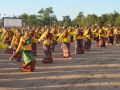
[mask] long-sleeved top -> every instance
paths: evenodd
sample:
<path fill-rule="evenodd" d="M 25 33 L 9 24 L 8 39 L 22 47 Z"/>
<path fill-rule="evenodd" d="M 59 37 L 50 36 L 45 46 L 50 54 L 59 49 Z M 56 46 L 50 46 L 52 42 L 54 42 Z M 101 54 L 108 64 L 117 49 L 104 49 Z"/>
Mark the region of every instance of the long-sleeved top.
<path fill-rule="evenodd" d="M 103 29 L 99 30 L 98 34 L 100 38 L 101 37 L 106 37 L 106 35 Z"/>
<path fill-rule="evenodd" d="M 7 31 L 6 30 L 2 30 L 2 34 L 1 35 L 0 40 L 3 40 L 5 35 L 6 35 Z"/>
<path fill-rule="evenodd" d="M 20 42 L 17 48 L 16 52 L 19 52 L 21 50 L 32 50 L 32 46 L 31 48 L 32 42 L 38 43 L 39 42 L 38 39 L 37 39 L 33 37 L 27 37 L 23 36 L 22 38 L 21 36 Z M 25 43 L 26 43 L 26 44 L 25 45 Z"/>
<path fill-rule="evenodd" d="M 100 36 L 98 34 L 98 30 L 96 29 L 94 30 L 93 30 L 92 34 L 96 37 Z"/>
<path fill-rule="evenodd" d="M 84 38 L 88 39 L 92 39 L 92 37 L 88 30 L 85 30 L 83 35 L 84 37 Z"/>
<path fill-rule="evenodd" d="M 74 34 L 74 40 L 83 39 L 84 38 L 83 33 L 84 32 L 80 32 L 80 34 L 78 36 L 76 31 Z"/>
<path fill-rule="evenodd" d="M 51 38 L 49 37 L 50 38 L 46 38 L 47 34 L 47 32 L 44 32 L 38 40 L 41 41 L 43 41 L 43 46 L 46 45 L 50 45 L 51 43 Z"/>
<path fill-rule="evenodd" d="M 67 33 L 69 34 L 65 37 L 65 32 L 61 33 L 61 34 L 57 40 L 59 42 L 64 42 L 69 43 L 70 41 L 70 39 L 71 33 Z"/>
<path fill-rule="evenodd" d="M 19 40 L 20 36 L 14 35 L 12 39 L 11 46 L 14 45 L 18 45 L 19 44 Z"/>

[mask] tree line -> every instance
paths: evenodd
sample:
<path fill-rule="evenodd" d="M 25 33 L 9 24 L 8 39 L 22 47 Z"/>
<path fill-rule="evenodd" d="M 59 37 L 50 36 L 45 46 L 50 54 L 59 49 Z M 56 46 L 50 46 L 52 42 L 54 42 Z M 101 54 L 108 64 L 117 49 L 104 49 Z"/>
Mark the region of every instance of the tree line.
<path fill-rule="evenodd" d="M 21 15 L 17 16 L 13 16 L 13 18 L 22 18 L 23 22 L 25 26 L 43 26 L 47 25 L 52 26 L 57 25 L 58 27 L 58 25 L 67 27 L 72 26 L 80 25 L 81 26 L 88 26 L 95 25 L 95 24 L 100 26 L 107 25 L 116 26 L 120 26 L 120 13 L 119 13 L 116 11 L 112 12 L 114 13 L 109 13 L 103 14 L 100 16 L 99 16 L 95 14 L 89 14 L 86 16 L 85 17 L 84 12 L 79 12 L 75 19 L 72 20 L 70 16 L 69 15 L 63 16 L 63 20 L 59 21 L 58 20 L 56 15 L 55 15 L 52 7 L 50 7 L 43 9 L 43 8 L 40 10 L 39 10 L 37 15 L 33 14 L 35 15 L 30 15 L 26 13 L 24 13 Z"/>

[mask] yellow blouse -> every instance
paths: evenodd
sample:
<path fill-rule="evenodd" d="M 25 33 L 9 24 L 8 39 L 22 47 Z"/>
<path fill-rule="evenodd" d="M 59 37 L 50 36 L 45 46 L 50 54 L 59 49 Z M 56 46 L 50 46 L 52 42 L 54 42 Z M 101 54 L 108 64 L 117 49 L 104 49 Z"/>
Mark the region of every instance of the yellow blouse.
<path fill-rule="evenodd" d="M 2 30 L 2 34 L 0 40 L 4 40 L 3 39 L 7 32 L 5 31 L 7 30 Z"/>
<path fill-rule="evenodd" d="M 106 37 L 106 34 L 101 32 L 103 31 L 101 30 L 100 29 L 98 33 L 99 37 Z"/>
<path fill-rule="evenodd" d="M 19 43 L 18 38 L 19 40 L 19 36 L 15 35 L 14 35 L 12 39 L 11 46 L 14 45 L 18 45 Z"/>
<path fill-rule="evenodd" d="M 91 35 L 89 33 L 88 35 L 88 30 L 85 30 L 83 36 L 85 37 L 83 38 L 91 39 Z"/>
<path fill-rule="evenodd" d="M 33 44 L 31 43 L 27 45 L 24 45 L 25 42 L 28 38 L 24 36 L 22 38 L 21 36 L 20 42 L 17 48 L 16 52 L 19 52 L 21 50 L 32 50 L 31 45 Z M 38 43 L 38 40 L 36 38 L 32 37 L 32 42 Z"/>
<path fill-rule="evenodd" d="M 40 38 L 37 40 L 42 41 L 43 41 L 43 45 L 50 45 L 51 43 L 51 42 L 50 38 L 46 39 L 47 32 L 44 32 Z"/>
<path fill-rule="evenodd" d="M 64 32 L 62 33 L 61 34 L 57 40 L 59 42 L 64 42 L 69 43 L 70 42 L 70 38 L 71 34 L 69 33 L 68 32 L 68 36 L 64 38 L 65 34 Z"/>
<path fill-rule="evenodd" d="M 57 40 L 57 34 L 51 34 L 53 35 L 52 39 L 55 40 Z"/>
<path fill-rule="evenodd" d="M 83 39 L 84 37 L 85 36 L 77 35 L 79 36 L 75 35 L 78 33 L 76 31 L 74 35 L 74 40 L 79 39 Z"/>

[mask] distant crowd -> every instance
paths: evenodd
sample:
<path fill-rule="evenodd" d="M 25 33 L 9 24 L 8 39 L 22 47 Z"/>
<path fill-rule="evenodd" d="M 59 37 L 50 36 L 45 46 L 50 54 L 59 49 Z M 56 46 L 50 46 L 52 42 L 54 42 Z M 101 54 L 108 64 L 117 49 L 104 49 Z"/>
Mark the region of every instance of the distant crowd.
<path fill-rule="evenodd" d="M 37 56 L 37 46 L 41 44 L 43 45 L 44 55 L 42 62 L 43 63 L 53 63 L 54 60 L 53 59 L 52 53 L 55 52 L 55 47 L 58 43 L 62 43 L 61 49 L 63 50 L 63 57 L 66 58 L 71 59 L 70 50 L 71 41 L 75 46 L 75 54 L 84 54 L 84 52 L 90 50 L 93 41 L 94 41 L 97 47 L 106 47 L 112 45 L 120 45 L 120 27 L 110 26 L 102 26 L 92 25 L 94 26 L 86 27 L 82 26 L 68 27 L 55 26 L 51 27 L 47 26 L 37 27 L 16 28 L 17 27 L 9 28 L 5 28 L 1 27 L 0 30 L 0 44 L 5 45 L 5 49 L 4 53 L 8 54 L 12 54 L 10 60 L 16 60 L 17 62 L 21 62 L 22 57 L 24 62 L 24 63 L 21 70 L 24 72 L 34 72 L 36 63 L 35 56 Z"/>

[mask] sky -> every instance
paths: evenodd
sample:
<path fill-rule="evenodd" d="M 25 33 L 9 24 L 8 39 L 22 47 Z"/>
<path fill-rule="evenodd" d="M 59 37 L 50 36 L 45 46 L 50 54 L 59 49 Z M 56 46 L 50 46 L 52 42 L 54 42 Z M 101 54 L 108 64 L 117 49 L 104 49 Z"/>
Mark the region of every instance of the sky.
<path fill-rule="evenodd" d="M 57 16 L 58 20 L 62 20 L 62 16 L 70 15 L 71 18 L 74 19 L 80 11 L 84 12 L 84 15 L 90 14 L 94 14 L 92 13 L 99 15 L 106 13 L 114 12 L 115 9 L 118 12 L 120 12 L 120 0 L 1 0 L 0 3 L 0 9 L 1 17 L 7 17 L 15 15 L 19 15 L 24 13 L 33 14 L 37 14 L 38 11 L 42 8 L 54 7 L 53 8 L 54 14 Z"/>

